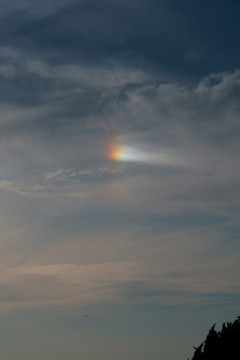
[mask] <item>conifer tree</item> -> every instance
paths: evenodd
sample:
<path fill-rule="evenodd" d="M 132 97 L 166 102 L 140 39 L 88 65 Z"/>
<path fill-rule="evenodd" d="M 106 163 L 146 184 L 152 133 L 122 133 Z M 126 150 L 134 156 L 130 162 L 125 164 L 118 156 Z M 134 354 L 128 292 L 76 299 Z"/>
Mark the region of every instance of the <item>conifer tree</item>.
<path fill-rule="evenodd" d="M 215 324 L 211 327 L 205 340 L 201 345 L 196 348 L 194 348 L 195 350 L 192 360 L 225 360 L 240 359 L 240 317 L 236 317 L 238 318 L 233 322 L 228 322 L 223 324 L 220 331 L 215 331 Z"/>

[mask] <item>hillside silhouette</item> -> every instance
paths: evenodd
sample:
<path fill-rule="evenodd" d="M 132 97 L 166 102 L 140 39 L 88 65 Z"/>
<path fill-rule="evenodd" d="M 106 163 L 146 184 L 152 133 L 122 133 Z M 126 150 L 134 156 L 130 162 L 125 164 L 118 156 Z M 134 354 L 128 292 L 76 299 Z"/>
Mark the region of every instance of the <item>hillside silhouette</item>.
<path fill-rule="evenodd" d="M 215 330 L 215 324 L 211 327 L 206 338 L 204 342 L 200 344 L 197 348 L 194 347 L 195 351 L 193 356 L 191 360 L 225 360 L 240 359 L 240 317 L 236 317 L 238 318 L 233 322 L 223 323 L 222 328 L 219 332 Z"/>

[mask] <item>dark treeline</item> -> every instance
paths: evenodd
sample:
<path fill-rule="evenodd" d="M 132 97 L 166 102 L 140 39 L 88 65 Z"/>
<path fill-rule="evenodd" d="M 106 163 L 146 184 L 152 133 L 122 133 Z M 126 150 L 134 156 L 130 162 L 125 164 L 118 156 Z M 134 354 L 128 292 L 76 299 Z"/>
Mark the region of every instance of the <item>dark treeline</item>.
<path fill-rule="evenodd" d="M 205 340 L 201 345 L 196 348 L 194 347 L 195 350 L 194 355 L 191 360 L 225 360 L 240 359 L 240 317 L 236 317 L 238 318 L 233 322 L 228 322 L 223 324 L 220 331 L 215 331 L 215 323 L 211 328 Z"/>

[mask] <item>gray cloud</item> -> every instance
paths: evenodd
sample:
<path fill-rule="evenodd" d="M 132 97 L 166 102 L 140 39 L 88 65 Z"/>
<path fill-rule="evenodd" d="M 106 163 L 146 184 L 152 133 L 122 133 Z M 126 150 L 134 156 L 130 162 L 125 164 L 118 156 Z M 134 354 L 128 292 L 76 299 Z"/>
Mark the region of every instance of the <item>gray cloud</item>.
<path fill-rule="evenodd" d="M 65 358 L 70 354 L 93 360 L 103 353 L 106 358 L 126 357 L 142 359 L 147 356 L 163 358 L 189 357 L 189 345 L 197 343 L 211 323 L 229 320 L 237 309 L 239 301 L 239 278 L 237 272 L 239 260 L 239 133 L 239 88 L 240 81 L 239 58 L 239 4 L 235 1 L 192 2 L 188 1 L 122 0 L 52 0 L 40 2 L 33 0 L 3 1 L 1 2 L 0 57 L 0 265 L 0 304 L 2 340 L 1 349 L 7 359 L 38 357 Z M 88 320 L 80 315 L 89 313 Z"/>
<path fill-rule="evenodd" d="M 79 63 L 59 65 L 8 49 L 2 49 L 0 73 L 3 79 L 1 105 L 1 153 L 0 190 L 5 222 L 1 244 L 4 270 L 2 284 L 5 288 L 2 309 L 49 306 L 56 304 L 68 306 L 78 303 L 124 299 L 128 302 L 142 302 L 148 292 L 154 293 L 153 299 L 169 304 L 198 303 L 223 293 L 233 294 L 238 286 L 238 278 L 231 277 L 238 249 L 235 241 L 238 224 L 239 202 L 239 168 L 238 163 L 239 135 L 239 71 L 209 75 L 196 84 L 181 81 L 174 82 L 158 73 L 145 71 L 115 62 L 92 67 Z M 60 279 L 61 274 L 75 274 L 81 284 L 83 274 L 90 269 L 92 286 L 83 287 L 85 295 Z M 114 160 L 110 153 L 115 146 L 134 150 L 133 158 Z M 142 284 L 143 293 L 133 298 L 128 292 L 129 284 Z M 33 298 L 35 277 L 41 282 L 38 299 Z M 110 263 L 111 272 L 103 273 L 99 286 L 98 274 Z M 119 278 L 128 261 L 134 269 Z M 11 298 L 22 299 L 11 302 L 7 300 L 7 285 L 11 286 Z M 226 239 L 231 238 L 233 242 L 226 258 Z M 44 289 L 45 280 L 53 290 L 49 297 Z M 224 279 L 220 276 L 223 266 L 226 275 Z M 108 279 L 112 271 L 117 278 Z"/>

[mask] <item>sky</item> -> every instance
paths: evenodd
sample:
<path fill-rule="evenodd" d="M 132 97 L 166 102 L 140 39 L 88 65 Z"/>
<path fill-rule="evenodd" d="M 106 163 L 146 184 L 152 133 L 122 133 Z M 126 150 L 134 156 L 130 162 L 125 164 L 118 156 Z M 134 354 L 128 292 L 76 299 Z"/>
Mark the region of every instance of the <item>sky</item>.
<path fill-rule="evenodd" d="M 67 359 L 99 360 L 187 359 L 193 355 L 193 347 L 201 343 L 212 325 L 234 320 L 239 313 L 239 282 L 240 138 L 240 25 L 239 20 L 240 2 L 233 0 L 43 0 L 1 0 L 0 27 L 0 264 L 0 340 L 1 358 L 8 360 L 63 360 Z"/>

